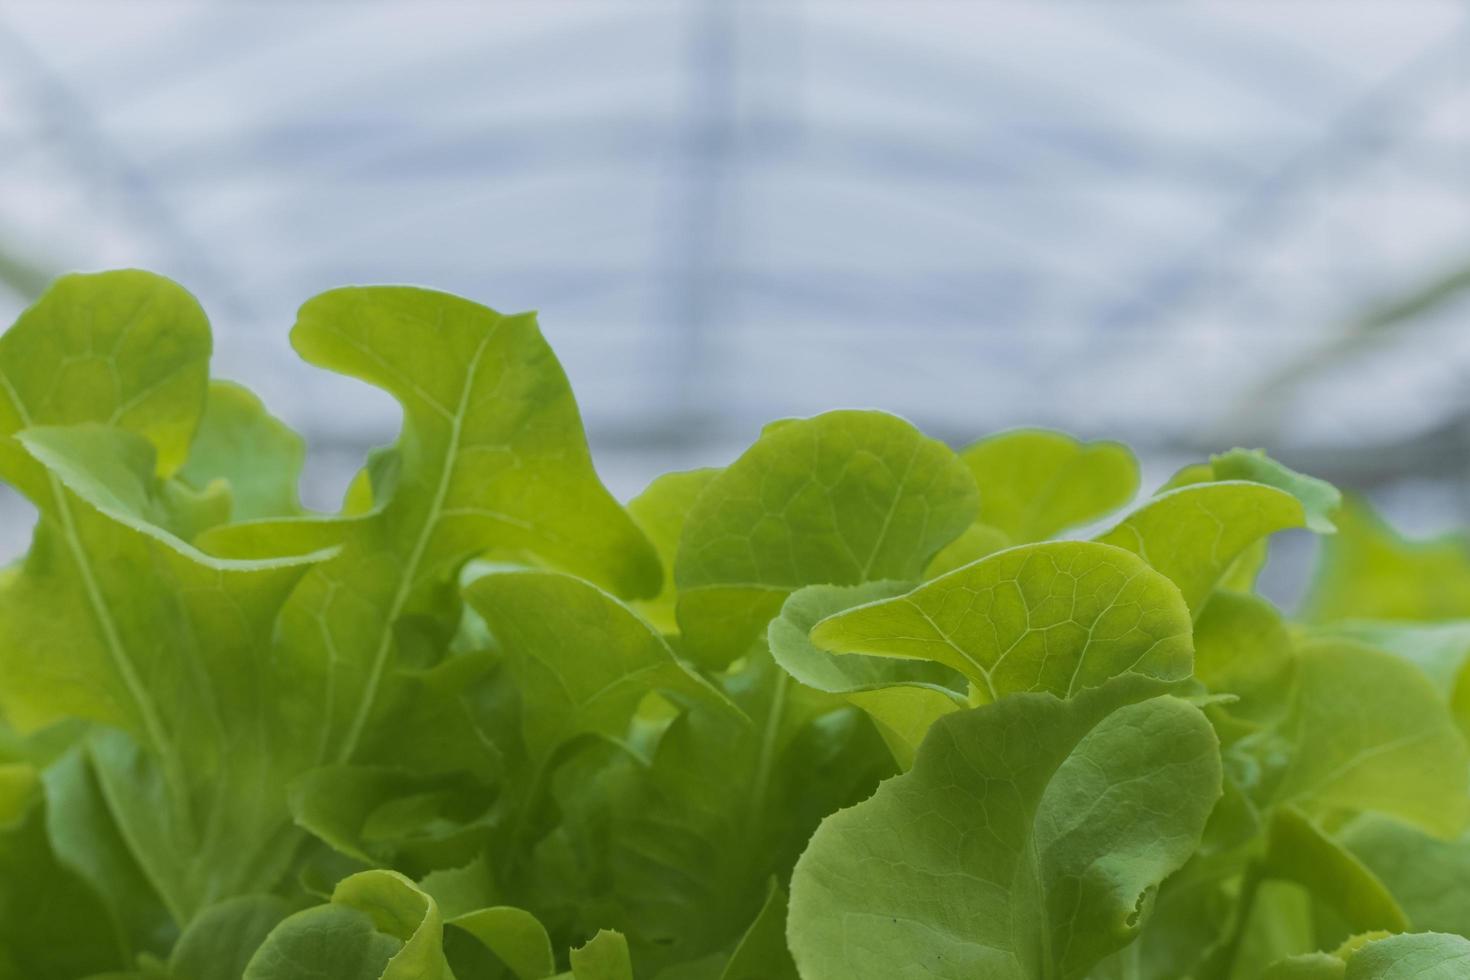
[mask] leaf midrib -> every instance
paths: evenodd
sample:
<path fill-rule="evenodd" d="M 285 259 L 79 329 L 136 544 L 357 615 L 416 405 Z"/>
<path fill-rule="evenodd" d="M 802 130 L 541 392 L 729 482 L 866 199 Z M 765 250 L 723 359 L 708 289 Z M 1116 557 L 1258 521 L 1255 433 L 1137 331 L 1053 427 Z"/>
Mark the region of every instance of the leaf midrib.
<path fill-rule="evenodd" d="M 128 657 L 110 610 L 103 597 L 88 555 L 79 538 L 70 505 L 58 480 L 49 468 L 43 467 L 46 473 L 48 489 L 59 516 L 64 538 L 78 566 L 89 602 L 103 632 L 106 647 L 142 720 L 149 738 L 157 743 L 161 753 L 173 754 L 172 744 L 157 713 L 157 706 L 148 695 L 146 689 Z M 0 380 L 12 405 L 25 428 L 33 427 L 34 422 L 6 373 L 0 369 Z"/>
<path fill-rule="evenodd" d="M 193 821 L 180 757 L 163 723 L 157 707 L 135 669 L 110 608 L 103 596 L 88 554 L 77 532 L 71 505 L 54 473 L 43 465 L 49 492 L 58 515 L 63 537 L 79 571 L 89 605 L 101 631 L 109 658 L 118 673 L 142 723 L 146 736 L 162 759 L 164 776 L 174 801 L 175 816 L 181 819 L 186 833 L 193 837 Z M 24 427 L 30 428 L 34 421 L 6 372 L 0 369 L 0 383 Z M 169 890 L 155 880 L 160 895 L 174 916 L 182 922 L 181 910 L 175 907 Z"/>
<path fill-rule="evenodd" d="M 455 412 L 447 417 L 450 424 L 450 436 L 439 480 L 429 507 L 403 570 L 398 587 L 384 617 L 381 634 L 371 664 L 367 683 L 350 727 L 336 760 L 338 764 L 347 763 L 355 751 L 377 700 L 392 645 L 393 628 L 414 588 L 423 557 L 444 508 L 444 503 L 458 465 L 464 421 L 481 360 L 497 330 L 498 323 L 486 332 L 468 363 Z"/>

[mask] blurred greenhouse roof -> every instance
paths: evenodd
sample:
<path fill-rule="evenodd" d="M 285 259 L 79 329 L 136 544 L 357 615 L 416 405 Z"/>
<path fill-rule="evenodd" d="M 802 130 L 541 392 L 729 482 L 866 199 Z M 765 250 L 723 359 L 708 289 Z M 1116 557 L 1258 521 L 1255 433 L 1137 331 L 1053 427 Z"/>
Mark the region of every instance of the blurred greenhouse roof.
<path fill-rule="evenodd" d="M 0 236 L 0 313 L 7 321 L 52 271 L 136 264 L 174 276 L 199 294 L 217 327 L 216 373 L 247 382 L 312 441 L 314 502 L 327 503 L 364 446 L 392 439 L 398 412 L 380 393 L 300 364 L 286 342 L 296 305 L 316 291 L 349 282 L 406 281 L 453 290 L 507 311 L 535 309 L 570 373 L 609 483 L 627 495 L 658 470 L 728 459 L 767 419 L 852 404 L 888 408 L 957 443 L 1012 424 L 1047 424 L 1134 441 L 1156 471 L 1206 448 L 1257 442 L 1350 484 L 1419 476 L 1405 493 L 1455 520 L 1470 443 L 1470 9 L 1460 2 L 1287 3 L 745 2 L 407 3 L 11 0 L 0 5 Z"/>

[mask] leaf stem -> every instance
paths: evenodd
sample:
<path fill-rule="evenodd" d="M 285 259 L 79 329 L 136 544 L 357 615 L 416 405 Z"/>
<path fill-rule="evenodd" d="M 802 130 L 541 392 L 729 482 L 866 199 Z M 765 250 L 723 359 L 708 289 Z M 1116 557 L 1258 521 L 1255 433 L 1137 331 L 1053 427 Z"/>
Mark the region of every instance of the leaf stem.
<path fill-rule="evenodd" d="M 455 412 L 449 416 L 450 429 L 441 472 L 429 507 L 403 566 L 399 583 L 386 612 L 377 646 L 373 653 L 365 688 L 336 758 L 338 765 L 350 761 L 358 746 L 376 703 L 393 648 L 394 627 L 418 583 L 418 575 L 430 541 L 437 529 L 459 460 L 463 428 L 480 363 L 494 331 L 483 337 L 468 363 Z"/>
<path fill-rule="evenodd" d="M 1247 867 L 1242 881 L 1240 893 L 1236 903 L 1235 916 L 1229 937 L 1211 958 L 1204 976 L 1218 980 L 1227 980 L 1233 974 L 1240 949 L 1251 918 L 1260 887 L 1265 878 L 1261 864 L 1253 860 Z"/>
<path fill-rule="evenodd" d="M 755 827 L 765 812 L 771 777 L 775 762 L 776 746 L 783 720 L 790 677 L 785 670 L 772 660 L 770 664 L 774 677 L 771 704 L 763 729 L 754 782 L 750 796 L 752 818 L 747 826 Z"/>

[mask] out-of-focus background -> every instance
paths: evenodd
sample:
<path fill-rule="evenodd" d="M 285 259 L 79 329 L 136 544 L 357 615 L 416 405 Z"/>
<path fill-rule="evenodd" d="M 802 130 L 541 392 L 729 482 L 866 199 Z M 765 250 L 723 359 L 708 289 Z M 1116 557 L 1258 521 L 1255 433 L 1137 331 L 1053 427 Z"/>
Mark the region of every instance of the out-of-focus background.
<path fill-rule="evenodd" d="M 214 319 L 217 374 L 247 382 L 310 440 L 307 501 L 330 507 L 366 448 L 393 439 L 399 414 L 386 395 L 301 364 L 286 342 L 296 305 L 317 291 L 350 282 L 409 282 L 449 289 L 507 311 L 536 309 L 577 390 L 601 472 L 626 497 L 659 471 L 730 460 L 770 418 L 856 405 L 894 410 L 958 445 L 999 428 L 1034 423 L 1132 442 L 1155 482 L 1180 463 L 1236 443 L 1265 446 L 1289 463 L 1371 494 L 1402 527 L 1421 533 L 1470 521 L 1470 8 L 1458 0 L 1108 4 L 889 0 L 458 2 L 0 0 L 0 320 L 8 322 L 56 271 L 134 265 L 169 274 L 196 292 Z M 0 555 L 22 547 L 31 517 L 13 496 L 0 498 Z"/>

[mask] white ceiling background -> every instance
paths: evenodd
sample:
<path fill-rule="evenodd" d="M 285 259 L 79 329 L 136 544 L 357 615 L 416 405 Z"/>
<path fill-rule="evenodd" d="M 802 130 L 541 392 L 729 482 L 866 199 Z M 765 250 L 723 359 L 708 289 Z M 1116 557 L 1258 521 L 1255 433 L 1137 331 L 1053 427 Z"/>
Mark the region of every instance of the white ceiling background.
<path fill-rule="evenodd" d="M 135 264 L 174 276 L 200 295 L 217 329 L 216 373 L 247 382 L 311 441 L 308 499 L 329 505 L 364 447 L 392 439 L 399 416 L 385 395 L 298 363 L 285 339 L 297 304 L 341 283 L 403 281 L 450 289 L 504 310 L 536 309 L 578 392 L 601 469 L 624 496 L 660 470 L 728 459 L 770 418 L 856 404 L 893 409 L 956 443 L 1011 424 L 1040 423 L 1137 442 L 1157 474 L 1187 455 L 1244 438 L 1376 490 L 1402 521 L 1427 527 L 1466 519 L 1462 476 L 1470 456 L 1470 304 L 1447 300 L 1417 319 L 1372 330 L 1371 311 L 1470 269 L 1470 7 L 1457 2 L 1061 3 L 893 0 L 460 2 L 0 0 L 0 258 L 19 273 Z M 0 547 L 23 541 L 26 520 L 12 502 L 0 511 Z M 20 291 L 0 293 L 0 323 L 24 306 Z M 1341 340 L 1355 323 L 1369 343 Z M 1289 363 L 1293 383 L 1270 382 Z"/>

